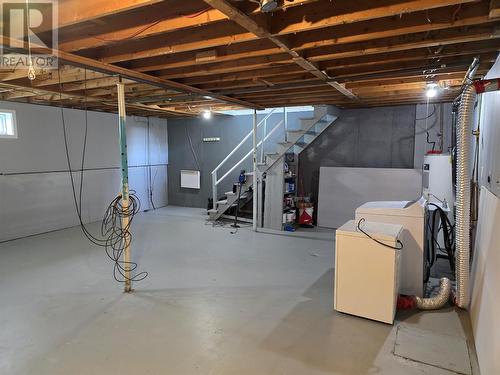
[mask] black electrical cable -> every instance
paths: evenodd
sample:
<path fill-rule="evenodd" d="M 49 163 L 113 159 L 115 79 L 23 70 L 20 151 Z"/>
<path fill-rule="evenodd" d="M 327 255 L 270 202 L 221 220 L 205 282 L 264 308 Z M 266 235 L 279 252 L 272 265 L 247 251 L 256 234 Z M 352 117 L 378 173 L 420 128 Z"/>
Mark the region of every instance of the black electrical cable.
<path fill-rule="evenodd" d="M 198 170 L 201 171 L 201 168 L 198 157 L 196 153 L 193 145 L 192 140 L 187 127 L 185 129 L 186 135 L 188 139 L 190 148 L 194 159 L 196 163 Z"/>
<path fill-rule="evenodd" d="M 358 221 L 357 225 L 357 229 L 361 232 L 366 236 L 374 241 L 379 244 L 392 249 L 399 250 L 403 249 L 403 244 L 399 239 L 395 242 L 401 246 L 392 246 L 384 243 L 376 239 L 371 236 L 360 227 L 361 223 L 365 221 L 365 220 L 366 219 L 362 218 Z"/>
<path fill-rule="evenodd" d="M 230 232 L 232 234 L 236 234 L 240 226 L 237 224 L 238 218 L 239 208 L 241 196 L 241 191 L 243 187 L 243 183 L 239 182 L 238 189 L 238 196 L 236 205 L 236 209 L 234 223 L 232 226 L 235 230 Z"/>
<path fill-rule="evenodd" d="M 135 262 L 121 260 L 125 248 L 130 245 L 132 238 L 130 230 L 134 216 L 140 211 L 140 201 L 133 190 L 129 193 L 129 204 L 127 208 L 123 207 L 122 203 L 121 194 L 114 198 L 107 208 L 101 224 L 101 238 L 96 237 L 88 230 L 83 222 L 81 209 L 82 205 L 83 177 L 88 127 L 87 105 L 85 99 L 85 125 L 84 142 L 82 150 L 82 157 L 80 181 L 79 197 L 77 198 L 75 183 L 72 171 L 67 135 L 67 131 L 63 105 L 62 102 L 62 84 L 60 70 L 58 70 L 60 107 L 66 159 L 70 177 L 74 204 L 80 227 L 86 238 L 92 243 L 105 249 L 106 254 L 114 263 L 113 277 L 118 282 L 134 281 L 134 282 L 143 280 L 148 276 L 148 272 L 141 272 L 132 277 L 125 276 L 127 272 L 132 272 L 136 270 L 138 266 Z M 122 224 L 125 218 L 128 218 L 128 223 L 125 227 Z"/>
<path fill-rule="evenodd" d="M 154 211 L 155 210 L 156 210 L 153 199 L 153 190 L 154 180 L 152 180 L 151 166 L 150 157 L 150 119 L 148 115 L 147 120 L 147 138 L 148 146 L 147 144 L 148 156 L 148 167 L 149 187 L 149 200 Z M 156 177 L 157 170 L 155 173 L 155 179 Z"/>
<path fill-rule="evenodd" d="M 417 118 L 414 120 L 419 121 L 420 121 L 428 119 L 434 115 L 436 111 L 436 104 L 433 104 L 433 109 L 432 113 L 423 118 Z"/>
<path fill-rule="evenodd" d="M 432 145 L 432 151 L 434 151 L 436 142 L 434 141 L 430 141 L 430 137 L 429 128 L 425 127 L 427 128 L 423 131 L 426 133 L 426 143 Z M 436 112 L 437 107 L 436 104 L 433 104 L 433 108 L 432 112 L 425 117 L 421 118 L 417 118 L 414 120 L 418 121 L 421 121 L 426 120 L 434 116 Z M 422 133 L 418 133 L 416 134 L 420 134 Z M 432 125 L 431 129 L 433 127 Z"/>
<path fill-rule="evenodd" d="M 426 133 L 426 143 L 428 144 L 432 144 L 432 150 L 434 153 L 435 147 L 436 142 L 434 141 L 430 141 L 430 135 L 428 131 Z"/>
<path fill-rule="evenodd" d="M 431 238 L 432 236 L 431 247 L 432 252 L 434 259 L 436 254 L 435 247 L 436 243 L 440 249 L 440 247 L 437 241 L 434 231 L 436 216 L 439 212 L 442 227 L 443 231 L 443 237 L 445 249 L 450 266 L 451 271 L 454 272 L 455 270 L 455 244 L 454 225 L 452 225 L 445 211 L 439 206 L 433 203 L 429 203 L 429 205 L 435 207 L 436 209 L 433 213 L 432 219 Z M 435 259 L 432 260 L 431 267 L 434 263 Z"/>
<path fill-rule="evenodd" d="M 82 148 L 82 153 L 80 173 L 79 201 L 80 212 L 81 211 L 82 203 L 82 196 L 84 176 L 84 171 L 86 152 L 87 141 L 88 131 L 88 119 L 87 96 L 87 70 L 85 67 L 84 72 L 84 121 L 85 125 L 84 130 L 84 138 Z"/>

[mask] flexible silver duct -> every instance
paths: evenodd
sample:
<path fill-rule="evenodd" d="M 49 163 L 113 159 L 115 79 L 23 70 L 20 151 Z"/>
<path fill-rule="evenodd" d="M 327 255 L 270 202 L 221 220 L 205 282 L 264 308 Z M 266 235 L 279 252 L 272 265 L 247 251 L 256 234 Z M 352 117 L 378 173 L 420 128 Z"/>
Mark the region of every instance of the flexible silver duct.
<path fill-rule="evenodd" d="M 451 291 L 451 281 L 447 278 L 440 278 L 440 284 L 438 294 L 430 298 L 423 298 L 416 296 L 415 299 L 416 303 L 416 307 L 421 310 L 435 310 L 440 308 L 444 306 L 448 301 L 450 297 Z"/>
<path fill-rule="evenodd" d="M 470 172 L 470 150 L 473 109 L 477 94 L 500 90 L 500 78 L 476 81 L 465 88 L 461 95 L 456 127 L 457 137 L 457 163 L 456 186 L 456 218 L 455 222 L 456 238 L 456 260 L 455 264 L 456 282 L 456 290 L 454 301 L 457 306 L 464 309 L 468 307 L 469 301 L 470 243 L 470 204 L 471 198 L 470 193 L 471 189 Z M 436 296 L 429 298 L 415 297 L 417 307 L 424 310 L 437 309 L 441 307 L 448 301 L 451 290 L 451 283 L 449 279 L 443 277 L 440 281 L 440 288 Z"/>
<path fill-rule="evenodd" d="M 465 308 L 468 306 L 469 289 L 469 280 L 470 232 L 470 192 L 471 188 L 470 177 L 470 143 L 473 109 L 477 94 L 474 86 L 470 85 L 463 91 L 459 107 L 457 127 L 457 165 L 456 188 L 456 262 L 455 271 L 457 280 L 455 302 L 458 307 Z"/>

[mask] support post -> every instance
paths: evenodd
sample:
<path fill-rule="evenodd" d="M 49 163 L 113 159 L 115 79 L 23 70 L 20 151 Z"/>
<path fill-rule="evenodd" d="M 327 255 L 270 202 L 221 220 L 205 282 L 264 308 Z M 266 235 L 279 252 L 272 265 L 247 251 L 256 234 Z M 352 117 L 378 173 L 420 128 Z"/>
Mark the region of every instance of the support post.
<path fill-rule="evenodd" d="M 214 209 L 218 208 L 216 206 L 217 199 L 218 201 L 217 194 L 217 170 L 214 170 L 212 173 L 212 196 L 213 204 L 212 208 Z"/>
<path fill-rule="evenodd" d="M 258 228 L 262 228 L 262 216 L 263 210 L 262 212 L 263 206 L 263 178 L 262 173 L 260 170 L 258 173 L 259 177 L 258 181 L 258 185 L 255 190 L 258 190 L 258 196 L 257 200 L 258 204 L 257 213 L 258 214 L 257 221 L 257 226 Z"/>
<path fill-rule="evenodd" d="M 120 154 L 121 152 L 121 183 L 122 205 L 124 212 L 127 212 L 129 208 L 129 196 L 128 173 L 127 145 L 126 132 L 126 114 L 125 103 L 124 86 L 120 77 L 117 87 L 118 106 L 119 124 Z M 130 245 L 130 239 L 126 239 L 123 256 L 124 265 L 123 263 L 125 280 L 124 289 L 125 292 L 131 292 L 132 288 L 130 269 L 131 252 Z M 129 216 L 124 214 L 121 224 L 123 230 L 129 226 Z"/>
<path fill-rule="evenodd" d="M 262 140 L 260 156 L 260 163 L 263 163 L 264 161 L 264 146 L 265 148 L 264 140 L 267 134 L 267 118 L 265 118 L 264 121 L 264 123 L 262 135 Z"/>
<path fill-rule="evenodd" d="M 288 142 L 288 136 L 287 132 L 288 128 L 287 119 L 287 114 L 286 107 L 283 107 L 284 119 L 284 141 L 287 142 Z"/>
<path fill-rule="evenodd" d="M 256 231 L 257 229 L 257 211 L 258 187 L 257 164 L 257 114 L 254 108 L 253 119 L 253 132 L 252 136 L 253 142 L 253 222 L 253 230 Z"/>

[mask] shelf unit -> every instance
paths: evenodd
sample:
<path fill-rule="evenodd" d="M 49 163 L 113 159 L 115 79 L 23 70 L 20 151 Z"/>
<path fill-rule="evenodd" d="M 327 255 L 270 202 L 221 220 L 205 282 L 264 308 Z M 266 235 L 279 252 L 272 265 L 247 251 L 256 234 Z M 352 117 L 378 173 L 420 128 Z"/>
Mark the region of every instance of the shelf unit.
<path fill-rule="evenodd" d="M 298 168 L 298 154 L 291 152 L 284 155 L 283 172 L 283 212 L 282 229 L 289 227 L 296 229 L 296 208 L 295 204 L 296 200 Z"/>

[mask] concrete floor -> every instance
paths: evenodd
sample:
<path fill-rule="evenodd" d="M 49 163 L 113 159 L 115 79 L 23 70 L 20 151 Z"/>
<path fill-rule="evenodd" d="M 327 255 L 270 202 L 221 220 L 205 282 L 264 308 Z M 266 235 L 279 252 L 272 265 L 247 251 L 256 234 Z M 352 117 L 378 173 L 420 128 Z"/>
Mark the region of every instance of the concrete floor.
<path fill-rule="evenodd" d="M 233 235 L 228 228 L 207 226 L 201 210 L 170 207 L 139 215 L 135 221 L 133 250 L 141 269 L 151 273 L 147 279 L 135 285 L 135 293 L 125 295 L 111 277 L 112 266 L 101 249 L 89 246 L 78 227 L 0 244 L 0 327 L 0 374 L 249 374 L 456 374 L 449 371 L 398 357 L 393 354 L 398 325 L 469 339 L 470 328 L 468 315 L 451 307 L 437 312 L 408 312 L 398 315 L 396 325 L 392 326 L 334 312 L 332 308 L 333 242 L 267 234 L 257 234 L 245 227 Z"/>

